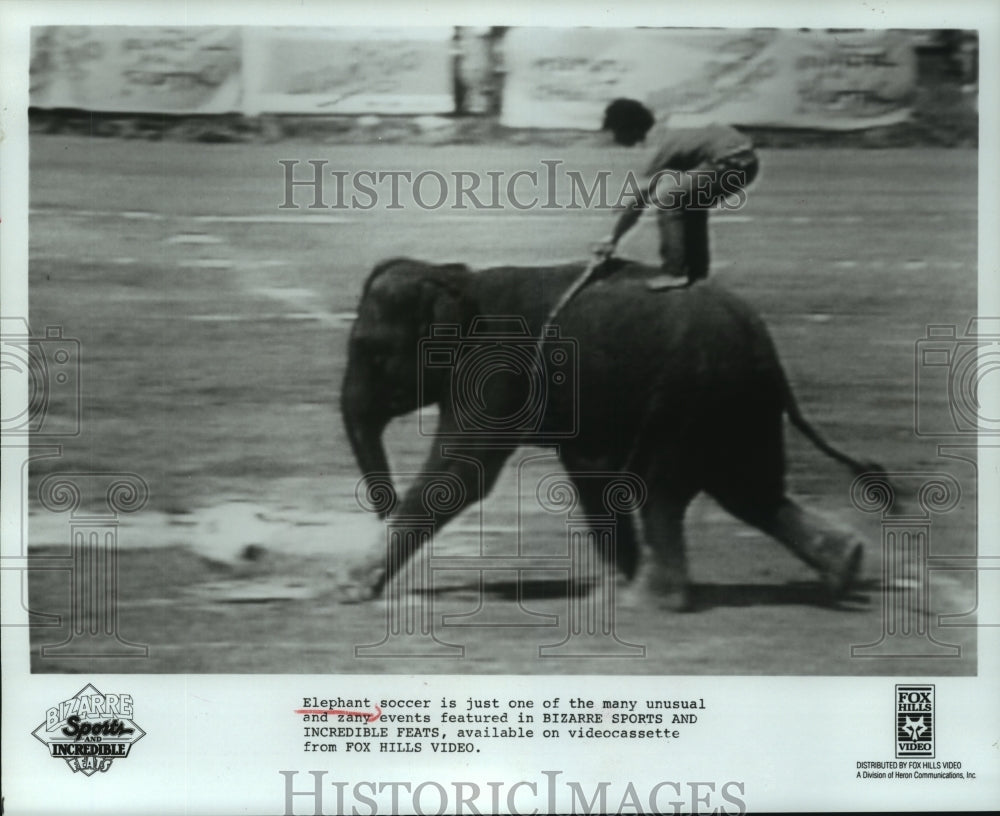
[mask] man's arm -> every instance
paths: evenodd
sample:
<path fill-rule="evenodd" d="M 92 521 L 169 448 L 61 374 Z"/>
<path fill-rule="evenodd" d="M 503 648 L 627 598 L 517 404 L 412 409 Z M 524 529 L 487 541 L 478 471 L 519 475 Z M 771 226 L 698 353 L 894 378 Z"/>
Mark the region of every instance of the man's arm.
<path fill-rule="evenodd" d="M 654 188 L 657 180 L 646 177 L 640 186 L 640 196 L 631 198 L 628 203 L 615 207 L 616 219 L 611 235 L 600 244 L 596 252 L 606 257 L 610 257 L 619 241 L 635 224 L 652 199 Z"/>

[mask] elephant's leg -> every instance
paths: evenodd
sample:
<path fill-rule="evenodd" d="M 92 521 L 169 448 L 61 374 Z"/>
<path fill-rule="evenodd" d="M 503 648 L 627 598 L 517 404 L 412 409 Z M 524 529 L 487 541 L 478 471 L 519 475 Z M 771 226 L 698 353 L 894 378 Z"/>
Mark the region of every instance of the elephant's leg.
<path fill-rule="evenodd" d="M 441 443 L 435 440 L 433 452 L 397 507 L 391 513 L 387 522 L 393 533 L 387 540 L 384 534 L 346 570 L 339 587 L 342 602 L 357 602 L 377 597 L 387 583 L 422 546 L 424 532 L 429 525 L 435 534 L 465 508 L 482 499 L 493 487 L 504 463 L 515 448 L 461 448 L 444 455 Z M 407 528 L 407 519 L 414 519 L 412 531 Z"/>
<path fill-rule="evenodd" d="M 730 458 L 712 471 L 706 489 L 728 512 L 777 539 L 798 557 L 817 571 L 828 590 L 836 596 L 846 592 L 857 573 L 863 552 L 863 545 L 857 534 L 836 524 L 813 511 L 801 507 L 786 495 L 784 481 L 785 467 L 781 412 L 763 401 L 740 430 L 723 439 L 718 461 L 723 463 L 722 452 L 728 450 Z"/>
<path fill-rule="evenodd" d="M 646 503 L 641 510 L 645 539 L 650 548 L 652 557 L 644 578 L 646 591 L 643 596 L 645 600 L 655 602 L 658 606 L 674 611 L 682 611 L 689 608 L 691 603 L 687 557 L 683 525 L 684 517 L 690 498 L 651 490 Z"/>
<path fill-rule="evenodd" d="M 857 534 L 815 512 L 802 507 L 785 495 L 776 501 L 764 503 L 720 500 L 724 507 L 738 517 L 757 527 L 783 543 L 788 549 L 818 572 L 825 586 L 833 597 L 843 595 L 855 580 L 863 558 L 864 544 Z"/>
<path fill-rule="evenodd" d="M 612 560 L 620 574 L 630 581 L 635 577 L 640 558 L 639 545 L 631 513 L 618 514 L 615 523 L 615 539 L 612 553 L 601 553 Z M 604 493 L 606 487 L 614 478 L 601 479 L 589 473 L 571 474 L 570 475 L 577 489 L 584 512 L 589 516 L 596 518 L 606 518 L 608 513 Z"/>

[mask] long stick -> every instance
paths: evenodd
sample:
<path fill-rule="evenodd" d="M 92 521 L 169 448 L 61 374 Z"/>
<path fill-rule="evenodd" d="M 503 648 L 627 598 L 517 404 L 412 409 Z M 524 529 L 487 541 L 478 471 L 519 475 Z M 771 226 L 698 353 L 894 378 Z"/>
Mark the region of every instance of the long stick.
<path fill-rule="evenodd" d="M 565 289 L 557 301 L 550 310 L 542 326 L 535 345 L 535 352 L 540 372 L 546 372 L 547 368 L 545 363 L 544 346 L 546 339 L 558 335 L 552 331 L 552 325 L 563 308 L 591 281 L 604 259 L 596 255 L 576 279 Z"/>
<path fill-rule="evenodd" d="M 602 264 L 608 259 L 601 256 L 594 256 L 590 262 L 582 272 L 564 292 L 550 310 L 542 327 L 540 337 L 542 341 L 546 336 L 548 330 L 558 315 L 565 307 L 591 280 Z"/>

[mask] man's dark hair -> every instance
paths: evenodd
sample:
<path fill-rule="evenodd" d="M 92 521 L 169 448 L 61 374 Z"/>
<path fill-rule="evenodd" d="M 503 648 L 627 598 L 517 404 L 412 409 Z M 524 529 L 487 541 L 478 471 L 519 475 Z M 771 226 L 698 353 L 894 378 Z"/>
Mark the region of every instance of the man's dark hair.
<path fill-rule="evenodd" d="M 630 146 L 642 141 L 654 123 L 654 117 L 651 111 L 639 101 L 628 98 L 616 98 L 605 109 L 602 130 L 610 130 L 616 142 L 623 145 Z"/>

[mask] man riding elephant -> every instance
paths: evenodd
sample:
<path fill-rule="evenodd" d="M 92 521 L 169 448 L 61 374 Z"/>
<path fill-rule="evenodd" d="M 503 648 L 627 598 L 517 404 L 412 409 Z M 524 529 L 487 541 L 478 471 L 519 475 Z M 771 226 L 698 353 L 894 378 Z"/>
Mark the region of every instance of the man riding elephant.
<path fill-rule="evenodd" d="M 487 496 L 510 455 L 521 445 L 555 445 L 568 476 L 577 484 L 586 514 L 600 516 L 602 485 L 593 478 L 629 472 L 641 478 L 650 496 L 641 510 L 641 537 L 651 556 L 645 579 L 658 604 L 676 610 L 690 606 L 690 586 L 683 532 L 685 509 L 703 491 L 732 514 L 774 537 L 816 570 L 831 597 L 845 593 L 856 576 L 863 548 L 857 535 L 792 500 L 785 490 L 784 416 L 821 450 L 858 474 L 871 468 L 829 445 L 801 415 L 764 323 L 746 303 L 712 283 L 673 290 L 655 298 L 645 297 L 652 268 L 624 261 L 614 276 L 586 288 L 560 313 L 560 326 L 575 352 L 542 331 L 552 305 L 585 268 L 585 263 L 546 267 L 500 267 L 476 273 L 462 264 L 437 264 L 399 257 L 379 264 L 366 280 L 350 338 L 341 401 L 346 433 L 370 493 L 383 493 L 380 514 L 406 526 L 406 519 L 425 518 L 438 532 L 465 507 Z M 391 419 L 434 403 L 439 410 L 425 467 L 397 499 L 382 436 Z M 388 549 L 383 538 L 343 570 L 342 600 L 373 598 L 423 543 L 416 531 L 396 538 Z M 639 562 L 639 532 L 625 516 L 617 521 L 616 546 L 610 558 L 625 579 L 635 576 Z M 523 330 L 505 338 L 481 333 L 485 314 L 518 321 Z M 426 500 L 437 482 L 448 483 L 456 500 L 445 506 Z M 514 360 L 527 360 L 528 377 L 510 376 Z M 543 400 L 533 400 L 535 374 L 546 384 Z"/>
<path fill-rule="evenodd" d="M 635 224 L 645 208 L 653 205 L 657 210 L 662 266 L 666 275 L 692 282 L 708 277 L 709 267 L 708 209 L 725 204 L 729 195 L 735 197 L 737 206 L 741 206 L 745 196 L 744 188 L 754 180 L 760 166 L 750 137 L 733 128 L 722 124 L 691 129 L 665 129 L 658 148 L 639 183 L 641 195 L 619 211 L 612 233 L 597 249 L 598 256 L 610 257 L 619 241 Z M 654 122 L 653 114 L 641 103 L 633 99 L 619 98 L 610 103 L 605 110 L 603 129 L 610 131 L 616 143 L 631 146 L 644 141 Z M 604 274 L 610 274 L 610 265 L 606 264 Z"/>

